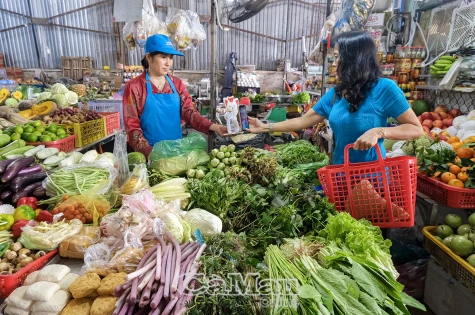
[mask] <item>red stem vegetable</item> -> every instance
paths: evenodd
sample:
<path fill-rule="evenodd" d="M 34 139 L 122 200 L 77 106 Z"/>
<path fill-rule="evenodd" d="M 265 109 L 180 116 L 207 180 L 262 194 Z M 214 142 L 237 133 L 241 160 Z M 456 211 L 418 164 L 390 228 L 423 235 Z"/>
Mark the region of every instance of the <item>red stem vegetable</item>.
<path fill-rule="evenodd" d="M 171 286 L 171 292 L 173 293 L 177 291 L 179 277 L 180 273 L 181 255 L 181 249 L 179 244 L 177 240 L 172 236 L 168 233 L 166 233 L 167 236 L 171 241 L 175 248 L 176 256 L 176 260 L 173 279 Z"/>

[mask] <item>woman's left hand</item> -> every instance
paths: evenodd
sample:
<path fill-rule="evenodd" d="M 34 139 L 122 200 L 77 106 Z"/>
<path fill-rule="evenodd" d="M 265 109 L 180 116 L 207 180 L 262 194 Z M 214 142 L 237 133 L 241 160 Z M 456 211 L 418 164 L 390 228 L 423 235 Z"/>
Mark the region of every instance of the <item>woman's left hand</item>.
<path fill-rule="evenodd" d="M 367 131 L 364 134 L 358 138 L 354 144 L 354 150 L 367 150 L 375 146 L 378 141 L 380 137 L 380 132 L 376 129 L 371 129 Z"/>

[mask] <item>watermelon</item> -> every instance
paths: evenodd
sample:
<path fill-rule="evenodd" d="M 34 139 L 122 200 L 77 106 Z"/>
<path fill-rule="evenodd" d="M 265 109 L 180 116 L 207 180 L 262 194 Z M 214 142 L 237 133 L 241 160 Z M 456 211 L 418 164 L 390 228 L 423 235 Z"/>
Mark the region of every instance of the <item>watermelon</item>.
<path fill-rule="evenodd" d="M 429 105 L 426 101 L 422 100 L 417 100 L 412 104 L 412 108 L 416 115 L 419 116 L 423 114 L 424 112 L 428 112 L 429 110 Z"/>
<path fill-rule="evenodd" d="M 133 171 L 135 165 L 140 164 L 146 164 L 147 162 L 146 158 L 142 153 L 138 152 L 133 152 L 128 154 L 128 162 L 130 171 Z"/>

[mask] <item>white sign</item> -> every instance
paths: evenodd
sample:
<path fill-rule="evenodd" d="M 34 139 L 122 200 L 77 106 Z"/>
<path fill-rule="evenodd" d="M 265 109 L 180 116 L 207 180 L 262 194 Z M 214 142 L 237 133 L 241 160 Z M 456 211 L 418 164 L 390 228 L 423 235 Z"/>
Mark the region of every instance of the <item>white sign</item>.
<path fill-rule="evenodd" d="M 384 26 L 384 20 L 385 14 L 383 13 L 378 13 L 376 14 L 370 14 L 365 25 L 367 27 L 373 27 Z"/>
<path fill-rule="evenodd" d="M 121 22 L 138 21 L 142 20 L 142 14 L 143 0 L 114 0 L 113 17 L 113 22 Z"/>

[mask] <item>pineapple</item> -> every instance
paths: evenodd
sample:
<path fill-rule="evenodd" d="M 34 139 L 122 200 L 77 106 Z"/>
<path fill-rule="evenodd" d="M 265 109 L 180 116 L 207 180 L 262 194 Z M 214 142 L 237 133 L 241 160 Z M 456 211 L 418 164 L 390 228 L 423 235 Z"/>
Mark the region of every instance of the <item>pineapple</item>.
<path fill-rule="evenodd" d="M 70 87 L 70 90 L 74 92 L 79 96 L 77 97 L 81 97 L 86 95 L 86 86 L 82 84 L 75 84 Z"/>

